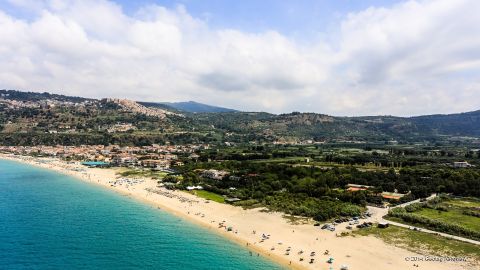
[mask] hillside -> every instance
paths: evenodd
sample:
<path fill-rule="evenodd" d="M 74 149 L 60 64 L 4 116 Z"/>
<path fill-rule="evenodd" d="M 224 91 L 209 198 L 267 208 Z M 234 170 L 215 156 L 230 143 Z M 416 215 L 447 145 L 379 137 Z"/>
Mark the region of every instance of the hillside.
<path fill-rule="evenodd" d="M 229 142 L 244 143 L 253 141 L 262 142 L 298 143 L 304 141 L 341 142 L 365 142 L 386 143 L 390 141 L 397 141 L 401 143 L 435 143 L 456 138 L 480 137 L 480 111 L 459 114 L 422 116 L 409 118 L 389 116 L 338 117 L 314 113 L 301 113 L 297 112 L 278 115 L 260 112 L 213 112 L 183 113 L 179 110 L 164 104 L 115 99 L 91 99 L 51 94 L 0 90 L 0 144 L 107 144 L 116 143 L 121 144 L 144 145 L 155 143 L 182 143 L 197 142 L 218 143 Z"/>
<path fill-rule="evenodd" d="M 415 117 L 410 118 L 418 127 L 420 130 L 431 131 L 437 134 L 444 134 L 460 136 L 480 136 L 480 110 L 476 111 L 456 114 L 440 115 L 431 115 Z"/>

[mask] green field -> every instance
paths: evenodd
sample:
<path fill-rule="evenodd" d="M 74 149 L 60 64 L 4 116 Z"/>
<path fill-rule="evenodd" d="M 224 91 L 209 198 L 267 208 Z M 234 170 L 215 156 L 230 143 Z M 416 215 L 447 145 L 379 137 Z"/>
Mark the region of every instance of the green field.
<path fill-rule="evenodd" d="M 198 190 L 189 192 L 199 197 L 217 202 L 222 203 L 226 202 L 225 201 L 225 198 L 222 196 L 218 194 L 211 192 L 203 190 Z"/>
<path fill-rule="evenodd" d="M 459 207 L 465 207 L 469 208 L 473 207 L 476 208 L 480 208 L 480 199 L 470 198 L 464 198 L 460 199 L 452 199 L 446 203 L 448 204 Z"/>
<path fill-rule="evenodd" d="M 353 232 L 353 236 L 361 235 L 362 236 L 366 236 L 370 235 L 380 238 L 387 243 L 396 246 L 408 249 L 413 252 L 438 256 L 453 256 L 460 257 L 465 256 L 469 258 L 469 261 L 473 261 L 480 262 L 480 247 L 472 244 L 450 239 L 440 236 L 393 226 L 384 229 L 380 229 L 375 227 L 357 230 Z"/>
<path fill-rule="evenodd" d="M 480 240 L 480 220 L 478 208 L 472 207 L 478 201 L 473 201 L 469 199 L 450 198 L 444 195 L 428 202 L 418 203 L 402 208 L 390 209 L 387 219 L 398 222 L 412 225 L 436 231 L 468 238 L 476 240 Z"/>
<path fill-rule="evenodd" d="M 304 162 L 307 157 L 287 157 L 283 158 L 277 158 L 263 159 L 255 160 L 252 162 L 257 163 L 285 163 L 300 162 Z"/>
<path fill-rule="evenodd" d="M 476 231 L 480 231 L 480 218 L 472 216 L 464 215 L 461 210 L 457 209 L 451 209 L 447 212 L 426 208 L 420 210 L 415 212 L 415 215 L 425 216 L 426 217 L 439 220 L 448 223 L 456 224 Z"/>
<path fill-rule="evenodd" d="M 118 174 L 124 177 L 146 177 L 156 179 L 161 179 L 167 175 L 168 175 L 168 173 L 149 169 L 122 169 Z"/>

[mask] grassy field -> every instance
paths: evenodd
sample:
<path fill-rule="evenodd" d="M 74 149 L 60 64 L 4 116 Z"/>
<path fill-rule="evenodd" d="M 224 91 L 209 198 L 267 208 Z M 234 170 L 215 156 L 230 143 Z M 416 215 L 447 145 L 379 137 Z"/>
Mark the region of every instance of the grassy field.
<path fill-rule="evenodd" d="M 448 204 L 459 207 L 466 207 L 468 208 L 472 207 L 476 208 L 480 208 L 480 201 L 479 199 L 469 198 L 464 198 L 460 199 L 452 199 L 447 202 L 447 204 Z"/>
<path fill-rule="evenodd" d="M 257 163 L 280 163 L 299 162 L 304 162 L 307 157 L 287 157 L 283 158 L 279 158 L 263 159 L 255 160 L 252 162 Z"/>
<path fill-rule="evenodd" d="M 384 229 L 380 229 L 375 227 L 357 230 L 353 232 L 353 236 L 367 236 L 369 235 L 377 237 L 389 244 L 407 249 L 413 252 L 438 256 L 445 256 L 468 257 L 470 261 L 480 262 L 480 247 L 472 244 L 450 239 L 440 236 L 393 226 Z"/>
<path fill-rule="evenodd" d="M 159 171 L 155 171 L 150 169 L 123 169 L 117 173 L 124 177 L 145 177 L 157 179 L 161 179 L 167 175 L 168 175 L 168 173 Z"/>
<path fill-rule="evenodd" d="M 406 216 L 410 216 L 412 218 L 404 218 L 395 214 L 389 215 L 386 219 L 398 222 L 412 225 L 433 230 L 437 230 L 451 234 L 467 237 L 473 239 L 478 239 L 478 236 L 475 236 L 475 232 L 480 234 L 480 218 L 477 216 L 467 214 L 467 213 L 478 214 L 480 211 L 478 210 L 479 200 L 467 198 L 446 198 L 441 201 L 427 207 L 425 205 L 410 213 L 406 213 Z M 430 227 L 429 222 L 421 222 L 425 219 L 414 219 L 419 222 L 413 224 L 411 220 L 417 217 L 422 217 L 434 222 L 434 221 L 444 223 L 444 231 L 438 227 Z M 462 234 L 457 230 L 449 230 L 448 225 L 453 225 L 461 227 L 472 232 L 473 233 Z"/>
<path fill-rule="evenodd" d="M 456 224 L 476 231 L 480 231 L 480 218 L 472 216 L 464 215 L 461 210 L 457 209 L 451 209 L 447 212 L 426 208 L 424 208 L 419 211 L 416 211 L 415 214 L 416 215 L 424 216 L 432 219 L 436 219 L 448 223 Z"/>
<path fill-rule="evenodd" d="M 191 191 L 191 193 L 199 197 L 221 203 L 225 203 L 225 201 L 224 197 L 215 193 L 203 190 L 194 190 L 196 191 Z"/>

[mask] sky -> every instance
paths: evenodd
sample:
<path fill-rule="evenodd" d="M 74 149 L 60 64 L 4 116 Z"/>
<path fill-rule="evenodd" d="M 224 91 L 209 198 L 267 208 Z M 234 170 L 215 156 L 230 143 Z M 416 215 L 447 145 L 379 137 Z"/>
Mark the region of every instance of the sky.
<path fill-rule="evenodd" d="M 146 101 L 195 101 L 247 111 L 262 111 L 281 113 L 294 111 L 323 113 L 342 116 L 375 115 L 393 115 L 404 116 L 472 111 L 480 108 L 480 0 L 419 0 L 413 1 L 375 0 L 299 0 L 295 1 L 253 0 L 234 1 L 206 0 L 134 0 L 0 0 L 0 89 L 15 89 L 99 98 L 112 97 Z"/>

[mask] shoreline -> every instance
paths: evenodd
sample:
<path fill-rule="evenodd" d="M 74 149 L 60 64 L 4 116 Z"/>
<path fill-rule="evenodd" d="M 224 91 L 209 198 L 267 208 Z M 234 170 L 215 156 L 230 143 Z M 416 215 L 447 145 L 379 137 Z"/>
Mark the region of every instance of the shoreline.
<path fill-rule="evenodd" d="M 35 159 L 35 158 L 27 156 L 21 156 L 7 155 L 0 153 L 0 159 L 8 160 L 21 163 L 27 165 L 31 165 L 39 168 L 53 171 L 57 173 L 71 177 L 83 182 L 93 184 L 100 187 L 105 188 L 116 193 L 123 195 L 159 209 L 193 224 L 202 227 L 243 247 L 247 250 L 253 251 L 259 254 L 267 260 L 271 261 L 283 267 L 290 269 L 298 270 L 309 269 L 302 266 L 294 264 L 295 263 L 290 264 L 290 261 L 275 254 L 272 254 L 259 247 L 244 241 L 238 237 L 232 236 L 232 234 L 218 229 L 210 224 L 206 224 L 181 211 L 171 206 L 153 201 L 143 196 L 133 193 L 129 190 L 112 188 L 104 183 L 100 182 L 96 182 L 76 174 L 69 173 L 57 167 L 50 167 L 31 161 L 24 160 L 20 157 L 25 157 Z M 202 200 L 204 199 L 198 198 L 198 199 Z"/>
<path fill-rule="evenodd" d="M 201 226 L 246 248 L 284 267 L 291 269 L 327 269 L 331 266 L 338 270 L 343 265 L 348 265 L 349 269 L 414 269 L 411 264 L 405 261 L 406 257 L 420 255 L 409 251 L 389 245 L 374 237 L 337 237 L 334 233 L 321 230 L 311 224 L 292 225 L 288 223 L 281 213 L 266 213 L 258 209 L 245 210 L 239 207 L 214 202 L 203 199 L 182 191 L 170 191 L 156 186 L 156 181 L 148 178 L 139 178 L 137 184 L 111 184 L 117 177 L 115 169 L 107 169 L 87 168 L 81 165 L 68 163 L 54 158 L 40 158 L 7 154 L 0 154 L 0 159 L 10 160 L 54 171 L 88 183 L 93 183 L 160 209 L 197 225 Z M 449 263 L 421 262 L 421 269 L 441 270 L 446 269 L 472 269 L 467 265 Z M 333 265 L 325 263 L 330 256 L 335 258 Z M 271 235 L 262 241 L 261 234 Z M 291 254 L 283 251 L 291 246 Z M 310 258 L 315 258 L 315 263 L 309 264 Z M 330 250 L 329 256 L 322 253 L 326 250 Z M 225 227 L 219 228 L 219 225 L 223 220 Z M 310 257 L 310 252 L 316 252 L 315 256 Z M 231 231 L 227 231 L 226 227 L 232 227 Z"/>

